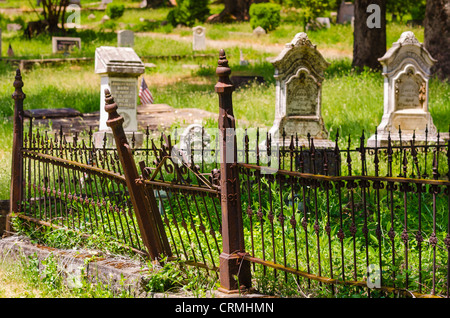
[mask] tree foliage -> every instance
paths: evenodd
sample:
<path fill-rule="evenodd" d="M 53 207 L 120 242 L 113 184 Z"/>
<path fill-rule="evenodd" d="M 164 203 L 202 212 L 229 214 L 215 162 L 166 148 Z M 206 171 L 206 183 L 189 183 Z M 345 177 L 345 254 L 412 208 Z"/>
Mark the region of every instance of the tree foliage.
<path fill-rule="evenodd" d="M 167 18 L 168 22 L 175 26 L 180 25 L 193 26 L 197 21 L 204 22 L 210 13 L 208 6 L 210 0 L 177 0 L 177 6 L 169 11 Z"/>
<path fill-rule="evenodd" d="M 250 23 L 252 28 L 254 29 L 260 25 L 264 30 L 269 31 L 275 30 L 279 26 L 281 18 L 280 13 L 281 8 L 278 4 L 270 3 L 255 3 L 250 6 L 249 15 L 250 13 Z"/>
<path fill-rule="evenodd" d="M 313 21 L 318 17 L 323 16 L 327 11 L 336 9 L 336 0 L 277 0 L 273 1 L 281 4 L 284 6 L 300 8 L 301 9 L 301 13 L 305 23 Z"/>

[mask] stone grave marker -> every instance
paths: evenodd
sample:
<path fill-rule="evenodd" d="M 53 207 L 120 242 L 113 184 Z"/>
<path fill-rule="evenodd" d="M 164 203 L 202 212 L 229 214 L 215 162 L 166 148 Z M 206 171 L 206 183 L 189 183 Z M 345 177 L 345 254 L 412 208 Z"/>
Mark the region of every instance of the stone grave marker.
<path fill-rule="evenodd" d="M 269 132 L 272 138 L 272 143 L 282 146 L 282 135 L 284 130 L 287 137 L 285 145 L 289 146 L 289 139 L 291 135 L 297 135 L 299 139 L 299 145 L 308 145 L 308 132 L 314 140 L 314 145 L 318 148 L 323 148 L 334 147 L 334 143 L 327 139 L 328 133 L 325 128 L 321 114 L 321 85 L 324 78 L 324 70 L 330 65 L 310 41 L 306 33 L 301 32 L 295 35 L 294 39 L 286 45 L 282 52 L 272 62 L 275 68 L 276 90 L 275 121 Z"/>
<path fill-rule="evenodd" d="M 253 31 L 253 34 L 257 36 L 261 36 L 266 34 L 266 31 L 260 26 L 256 27 Z"/>
<path fill-rule="evenodd" d="M 384 83 L 384 111 L 381 122 L 377 128 L 377 142 L 375 142 L 375 134 L 368 139 L 368 146 L 370 147 L 387 145 L 387 141 L 389 133 L 393 141 L 399 139 L 399 127 L 401 130 L 401 140 L 409 143 L 414 133 L 416 142 L 425 141 L 425 129 L 428 129 L 428 141 L 437 137 L 437 130 L 433 123 L 432 117 L 428 110 L 428 81 L 431 75 L 431 67 L 437 62 L 416 38 L 413 32 L 407 31 L 402 34 L 397 42 L 394 42 L 391 48 L 379 60 L 383 67 Z"/>
<path fill-rule="evenodd" d="M 206 43 L 205 30 L 207 29 L 201 26 L 197 26 L 193 28 L 193 49 L 194 51 L 198 51 L 205 50 L 206 48 Z"/>
<path fill-rule="evenodd" d="M 102 0 L 98 8 L 99 10 L 103 10 L 106 9 L 106 8 L 108 4 L 113 2 L 113 0 Z"/>
<path fill-rule="evenodd" d="M 132 48 L 124 47 L 111 47 L 103 46 L 96 49 L 95 56 L 95 73 L 99 74 L 101 78 L 100 93 L 100 110 L 99 131 L 94 134 L 95 145 L 100 148 L 103 144 L 103 139 L 106 133 L 108 145 L 114 145 L 114 140 L 111 129 L 106 124 L 108 116 L 105 110 L 105 99 L 104 90 L 108 88 L 118 106 L 118 112 L 124 119 L 123 127 L 130 144 L 133 132 L 136 140 L 136 146 L 141 145 L 143 140 L 143 134 L 138 132 L 137 111 L 138 77 L 146 71 L 144 64 Z"/>
<path fill-rule="evenodd" d="M 331 25 L 330 18 L 326 17 L 320 17 L 316 18 L 316 21 L 321 25 L 327 27 L 325 28 L 330 28 Z"/>
<path fill-rule="evenodd" d="M 69 52 L 74 48 L 72 47 L 77 47 L 81 50 L 81 38 L 75 37 L 52 37 L 52 51 L 54 54 L 57 53 L 64 53 Z"/>
<path fill-rule="evenodd" d="M 7 31 L 18 31 L 22 29 L 22 26 L 20 24 L 14 23 L 10 23 L 12 24 L 7 24 Z"/>
<path fill-rule="evenodd" d="M 340 5 L 337 17 L 337 23 L 339 24 L 343 24 L 349 22 L 351 22 L 353 17 L 354 17 L 354 5 L 352 2 L 348 2 L 342 1 Z"/>
<path fill-rule="evenodd" d="M 133 47 L 134 45 L 134 32 L 130 30 L 119 30 L 117 36 L 118 42 L 118 46 L 121 47 Z"/>

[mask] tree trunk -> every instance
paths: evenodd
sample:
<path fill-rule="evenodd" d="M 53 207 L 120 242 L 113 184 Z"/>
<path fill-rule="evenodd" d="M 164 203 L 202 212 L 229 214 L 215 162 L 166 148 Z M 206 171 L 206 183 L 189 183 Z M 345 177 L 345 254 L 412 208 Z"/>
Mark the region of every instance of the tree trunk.
<path fill-rule="evenodd" d="M 433 58 L 437 59 L 437 63 L 433 66 L 432 71 L 435 74 L 442 80 L 450 78 L 450 3 L 446 0 L 427 0 L 424 24 L 424 43 L 425 47 L 430 53 Z"/>
<path fill-rule="evenodd" d="M 377 59 L 381 57 L 386 53 L 386 7 L 385 0 L 356 0 L 355 3 L 354 35 L 353 54 L 353 61 L 352 66 L 362 68 L 366 66 L 377 70 L 381 69 L 381 65 Z M 369 8 L 368 10 L 369 5 L 373 5 Z"/>
<path fill-rule="evenodd" d="M 268 0 L 224 0 L 223 2 L 225 6 L 224 10 L 220 14 L 215 16 L 211 16 L 208 20 L 209 22 L 213 22 L 238 21 L 248 21 L 250 17 L 249 14 L 249 9 L 251 4 L 254 3 L 268 2 Z"/>
<path fill-rule="evenodd" d="M 48 30 L 50 33 L 54 33 L 60 30 L 64 30 L 64 22 L 66 8 L 69 4 L 69 0 L 59 0 L 59 5 L 57 0 L 42 0 L 43 12 L 44 18 L 48 25 Z M 61 22 L 62 28 L 59 28 L 58 23 Z"/>

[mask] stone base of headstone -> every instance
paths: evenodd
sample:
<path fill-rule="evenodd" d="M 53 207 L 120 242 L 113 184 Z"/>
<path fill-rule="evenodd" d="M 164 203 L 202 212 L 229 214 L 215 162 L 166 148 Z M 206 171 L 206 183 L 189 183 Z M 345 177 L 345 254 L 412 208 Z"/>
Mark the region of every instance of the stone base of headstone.
<path fill-rule="evenodd" d="M 367 140 L 367 147 L 372 148 L 388 147 L 388 140 L 390 136 L 392 146 L 399 146 L 401 141 L 402 146 L 411 146 L 412 139 L 414 141 L 414 145 L 418 146 L 428 144 L 436 144 L 438 139 L 436 134 L 427 134 L 423 133 L 407 134 L 401 133 L 401 140 L 399 135 L 397 131 L 397 133 L 391 133 L 389 137 L 388 133 L 373 135 Z M 446 144 L 448 141 L 448 134 L 440 134 L 439 139 L 439 144 Z"/>
<path fill-rule="evenodd" d="M 310 147 L 310 139 L 311 139 L 313 139 L 315 148 L 331 148 L 335 146 L 334 142 L 328 139 L 328 132 L 327 132 L 322 119 L 316 116 L 286 116 L 276 121 L 269 132 L 272 139 L 272 144 L 276 143 L 277 145 L 282 146 L 289 147 L 291 136 L 292 135 L 295 139 L 297 134 L 298 142 L 298 146 Z M 283 129 L 286 133 L 283 140 Z M 307 136 L 308 132 L 311 135 L 309 140 Z"/>
<path fill-rule="evenodd" d="M 98 131 L 93 134 L 94 144 L 96 148 L 102 148 L 106 145 L 106 148 L 115 148 L 116 146 L 114 138 L 112 131 Z M 133 146 L 132 140 L 134 135 L 134 148 L 140 148 L 143 144 L 144 138 L 144 134 L 141 132 L 132 132 L 125 132 L 129 146 Z M 106 135 L 106 141 L 104 140 Z"/>

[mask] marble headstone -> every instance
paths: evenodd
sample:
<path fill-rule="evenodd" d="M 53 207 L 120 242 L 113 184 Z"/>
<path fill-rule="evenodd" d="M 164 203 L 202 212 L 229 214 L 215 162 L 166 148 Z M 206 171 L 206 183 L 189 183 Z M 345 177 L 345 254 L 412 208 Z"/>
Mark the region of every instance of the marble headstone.
<path fill-rule="evenodd" d="M 95 56 L 95 73 L 99 74 L 101 78 L 100 93 L 100 101 L 101 99 L 100 112 L 99 130 L 94 136 L 96 146 L 102 146 L 105 133 L 107 134 L 107 140 L 113 141 L 111 130 L 106 123 L 108 116 L 104 108 L 105 104 L 105 99 L 104 90 L 108 88 L 118 106 L 118 112 L 124 119 L 123 127 L 129 141 L 134 132 L 137 146 L 142 142 L 143 136 L 141 132 L 138 132 L 137 109 L 138 77 L 146 71 L 144 64 L 132 48 L 124 47 L 111 47 L 103 46 L 96 49 Z"/>
<path fill-rule="evenodd" d="M 383 67 L 384 85 L 384 111 L 381 122 L 377 128 L 377 142 L 375 142 L 375 135 L 370 137 L 368 141 L 368 147 L 378 146 L 387 144 L 388 135 L 390 134 L 392 140 L 399 139 L 399 127 L 401 130 L 402 141 L 409 142 L 414 134 L 415 140 L 419 142 L 425 139 L 425 130 L 428 129 L 428 140 L 436 139 L 437 131 L 428 108 L 428 81 L 431 75 L 431 67 L 437 62 L 416 38 L 413 32 L 408 31 L 403 33 L 398 41 L 394 43 L 390 49 L 379 60 Z"/>
<path fill-rule="evenodd" d="M 294 39 L 288 43 L 278 57 L 272 60 L 275 69 L 276 91 L 275 120 L 270 132 L 272 139 L 272 143 L 276 142 L 281 146 L 283 130 L 286 134 L 287 138 L 297 135 L 299 139 L 299 145 L 308 145 L 308 132 L 313 139 L 316 147 L 321 148 L 334 147 L 334 143 L 328 140 L 328 133 L 324 125 L 321 113 L 321 88 L 324 77 L 324 70 L 330 65 L 310 41 L 306 33 L 301 32 L 295 35 Z"/>
<path fill-rule="evenodd" d="M 206 50 L 206 45 L 205 28 L 201 26 L 198 26 L 193 28 L 193 50 L 196 51 Z"/>
<path fill-rule="evenodd" d="M 130 30 L 119 30 L 117 36 L 118 42 L 118 46 L 121 47 L 133 47 L 134 45 L 134 32 Z"/>
<path fill-rule="evenodd" d="M 81 38 L 75 37 L 52 37 L 52 52 L 55 53 L 62 53 L 69 52 L 75 47 L 79 47 L 77 48 L 81 49 Z"/>

